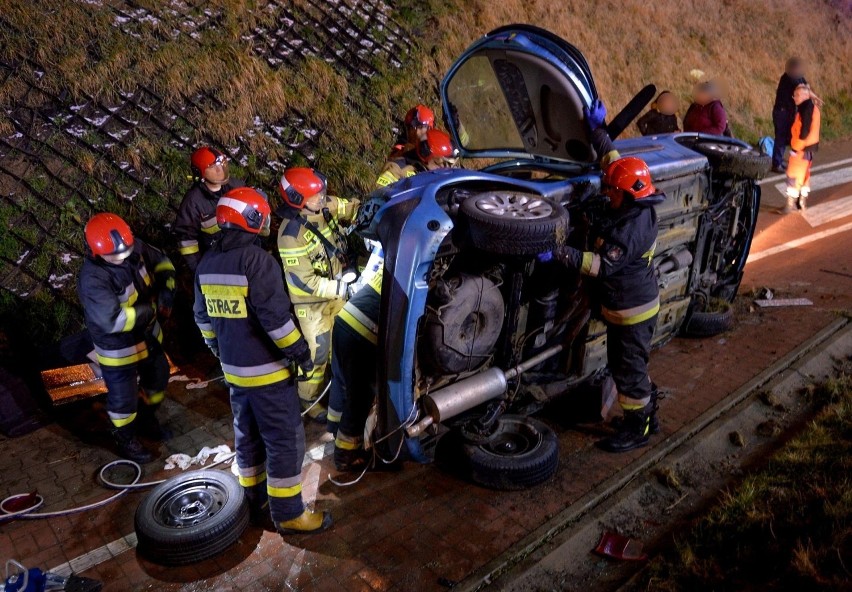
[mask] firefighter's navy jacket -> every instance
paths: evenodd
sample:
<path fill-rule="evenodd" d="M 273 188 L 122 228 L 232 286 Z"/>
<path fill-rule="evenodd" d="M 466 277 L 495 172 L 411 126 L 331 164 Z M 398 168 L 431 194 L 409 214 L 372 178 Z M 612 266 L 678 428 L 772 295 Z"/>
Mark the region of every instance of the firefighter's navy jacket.
<path fill-rule="evenodd" d="M 634 325 L 654 317 L 659 311 L 659 292 L 653 261 L 658 229 L 654 205 L 666 199 L 662 193 L 635 201 L 627 198 L 621 208 L 609 210 L 591 231 L 591 250 L 584 252 L 564 246 L 560 255 L 570 265 L 584 274 L 599 279 L 598 294 L 601 304 L 601 314 L 606 322 L 617 325 Z M 592 132 L 592 139 L 598 154 L 602 155 L 601 165 L 603 169 L 620 157 L 605 130 L 599 129 Z"/>
<path fill-rule="evenodd" d="M 195 319 L 205 340 L 212 348 L 217 349 L 226 381 L 235 387 L 257 387 L 269 385 L 289 378 L 291 361 L 300 358 L 309 348 L 289 313 L 290 303 L 285 290 L 280 267 L 272 256 L 255 244 L 255 235 L 236 230 L 226 229 L 220 232 L 221 237 L 199 262 L 195 283 Z"/>
<path fill-rule="evenodd" d="M 186 261 L 191 270 L 194 271 L 202 254 L 210 248 L 219 230 L 216 220 L 216 210 L 218 199 L 232 189 L 246 185 L 243 181 L 236 179 L 230 179 L 220 190 L 214 193 L 201 181 L 196 181 L 186 193 L 180 205 L 173 231 L 175 237 L 178 242 L 179 251 Z"/>
<path fill-rule="evenodd" d="M 134 242 L 134 252 L 119 265 L 110 264 L 98 257 L 86 256 L 78 277 L 78 294 L 84 310 L 85 322 L 92 338 L 99 363 L 106 366 L 123 366 L 135 363 L 148 357 L 147 339 L 153 338 L 162 341 L 161 329 L 156 319 L 156 308 L 158 299 L 170 301 L 159 304 L 170 305 L 174 290 L 174 280 L 175 268 L 165 255 L 137 238 Z"/>

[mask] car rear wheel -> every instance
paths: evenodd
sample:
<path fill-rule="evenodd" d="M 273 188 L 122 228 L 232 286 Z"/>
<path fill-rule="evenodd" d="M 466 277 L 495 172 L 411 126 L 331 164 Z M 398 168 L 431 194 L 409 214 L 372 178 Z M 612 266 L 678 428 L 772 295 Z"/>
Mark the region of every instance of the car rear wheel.
<path fill-rule="evenodd" d="M 497 190 L 473 195 L 465 200 L 461 205 L 461 210 L 467 218 L 472 242 L 477 248 L 490 253 L 509 255 L 535 255 L 552 249 L 568 236 L 568 214 L 564 207 L 560 204 L 537 195 L 507 190 Z"/>
<path fill-rule="evenodd" d="M 737 144 L 712 141 L 701 141 L 694 144 L 692 149 L 706 156 L 711 165 L 716 172 L 723 175 L 756 179 L 762 179 L 768 174 L 771 168 L 771 158 L 750 147 L 745 147 Z"/>
<path fill-rule="evenodd" d="M 439 444 L 439 461 L 444 466 L 482 486 L 498 490 L 516 490 L 528 488 L 546 481 L 556 473 L 558 466 L 558 445 L 555 433 L 545 424 L 535 419 L 514 415 L 503 415 L 498 420 L 494 432 L 482 442 L 469 442 L 464 440 L 460 431 L 454 430 L 445 436 Z"/>
<path fill-rule="evenodd" d="M 138 540 L 138 552 L 151 561 L 164 565 L 181 565 L 204 560 L 219 554 L 238 540 L 249 524 L 249 510 L 243 489 L 232 475 L 227 472 L 215 470 L 203 470 L 190 472 L 170 479 L 154 488 L 140 504 L 135 515 L 135 528 Z"/>

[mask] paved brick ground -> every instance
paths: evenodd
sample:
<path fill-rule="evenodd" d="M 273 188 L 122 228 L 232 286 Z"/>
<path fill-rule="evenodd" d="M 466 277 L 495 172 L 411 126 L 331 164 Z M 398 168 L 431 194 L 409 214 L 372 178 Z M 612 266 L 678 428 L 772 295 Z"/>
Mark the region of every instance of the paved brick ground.
<path fill-rule="evenodd" d="M 365 590 L 441 590 L 454 581 L 460 580 L 646 451 L 612 456 L 594 449 L 595 429 L 577 430 L 567 425 L 558 405 L 540 415 L 559 432 L 561 469 L 553 480 L 531 491 L 506 493 L 489 491 L 460 481 L 434 467 L 409 464 L 398 474 L 370 474 L 358 485 L 341 489 L 326 478 L 333 469 L 328 459 L 308 464 L 304 470 L 306 498 L 320 508 L 332 510 L 336 521 L 333 529 L 316 537 L 282 537 L 252 528 L 224 556 L 189 567 L 172 570 L 147 563 L 131 549 L 82 573 L 106 582 L 105 590 Z M 833 270 L 852 274 L 852 237 L 838 236 L 749 266 L 742 293 L 768 284 L 780 296 L 807 296 L 815 302 L 813 307 L 752 311 L 747 296 L 737 300 L 738 327 L 731 333 L 707 340 L 675 339 L 652 356 L 652 376 L 670 395 L 661 403 L 662 439 L 729 394 L 852 306 L 852 279 L 820 272 L 828 260 Z M 47 500 L 46 511 L 99 500 L 107 494 L 95 482 L 96 469 L 113 458 L 97 432 L 106 425 L 102 409 L 85 405 L 63 415 L 68 419 L 16 440 L 0 440 L 0 496 L 37 489 Z M 29 565 L 53 568 L 133 532 L 133 511 L 143 494 L 131 493 L 104 509 L 52 520 L 21 520 L 0 526 L 0 559 L 14 557 Z M 227 395 L 220 382 L 205 390 L 186 390 L 182 382 L 171 383 L 166 408 L 167 423 L 178 435 L 164 449 L 161 458 L 174 451 L 194 453 L 203 446 L 232 442 Z M 797 221 L 763 218 L 756 250 Z M 322 430 L 309 426 L 311 445 L 322 445 Z M 160 478 L 165 473 L 152 470 L 162 464 L 150 464 L 144 478 Z"/>

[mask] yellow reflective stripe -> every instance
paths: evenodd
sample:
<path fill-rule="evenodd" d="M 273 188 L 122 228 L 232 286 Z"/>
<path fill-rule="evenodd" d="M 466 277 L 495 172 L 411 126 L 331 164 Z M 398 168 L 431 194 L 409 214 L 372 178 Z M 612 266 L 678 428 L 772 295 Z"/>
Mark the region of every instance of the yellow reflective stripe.
<path fill-rule="evenodd" d="M 129 306 L 123 309 L 126 319 L 125 323 L 121 331 L 124 332 L 130 331 L 135 325 L 137 316 L 137 314 L 134 306 Z"/>
<path fill-rule="evenodd" d="M 200 251 L 198 244 L 193 245 L 184 247 L 180 247 L 179 250 L 180 254 L 185 255 L 189 255 L 197 253 Z"/>
<path fill-rule="evenodd" d="M 616 150 L 612 150 L 601 158 L 601 168 L 606 169 L 608 165 L 617 160 L 620 159 L 620 153 Z"/>
<path fill-rule="evenodd" d="M 131 423 L 136 419 L 137 413 L 135 412 L 123 418 L 117 418 L 111 417 L 110 419 L 112 423 L 115 427 L 122 427 Z"/>
<path fill-rule="evenodd" d="M 278 247 L 279 254 L 282 258 L 289 257 L 297 257 L 306 255 L 313 248 L 313 244 L 308 246 L 293 248 L 288 248 Z"/>
<path fill-rule="evenodd" d="M 396 176 L 389 172 L 384 172 L 377 178 L 376 185 L 381 187 L 385 187 L 399 180 Z"/>
<path fill-rule="evenodd" d="M 652 264 L 657 245 L 656 241 L 650 248 L 650 249 L 643 254 L 641 258 L 648 260 L 648 267 Z"/>
<path fill-rule="evenodd" d="M 601 306 L 602 314 L 605 320 L 613 324 L 624 326 L 637 324 L 649 319 L 658 314 L 660 309 L 659 298 L 657 298 L 645 305 L 617 311 L 613 311 Z"/>
<path fill-rule="evenodd" d="M 238 477 L 240 485 L 244 487 L 251 487 L 259 484 L 267 480 L 267 473 L 265 472 L 260 473 L 260 474 L 252 476 L 243 476 L 241 475 Z"/>
<path fill-rule="evenodd" d="M 97 360 L 101 365 L 112 366 L 121 366 L 131 364 L 142 360 L 148 358 L 148 351 L 146 350 L 123 357 L 115 358 L 105 356 L 99 353 L 96 353 Z"/>
<path fill-rule="evenodd" d="M 158 391 L 153 393 L 148 394 L 146 393 L 144 397 L 148 404 L 153 405 L 161 403 L 165 397 L 165 391 Z"/>
<path fill-rule="evenodd" d="M 268 374 L 248 377 L 238 376 L 224 371 L 225 380 L 231 385 L 239 387 L 254 387 L 265 386 L 288 379 L 291 375 L 290 370 L 285 368 Z"/>
<path fill-rule="evenodd" d="M 592 267 L 594 254 L 591 252 L 583 252 L 582 257 L 582 261 L 580 270 L 582 274 L 588 275 L 590 272 Z"/>
<path fill-rule="evenodd" d="M 201 333 L 204 338 L 209 339 L 215 339 L 216 335 L 215 331 L 201 329 Z"/>
<path fill-rule="evenodd" d="M 155 273 L 163 271 L 174 271 L 175 269 L 174 265 L 168 260 L 164 260 L 157 264 L 154 269 Z"/>
<path fill-rule="evenodd" d="M 339 422 L 342 416 L 342 412 L 339 412 L 331 408 L 327 408 L 327 421 L 336 423 L 340 423 Z"/>
<path fill-rule="evenodd" d="M 282 348 L 288 347 L 292 345 L 298 341 L 302 336 L 298 329 L 295 329 L 288 334 L 278 339 L 274 340 L 277 347 Z"/>
<path fill-rule="evenodd" d="M 368 285 L 374 289 L 377 293 L 381 294 L 382 283 L 383 279 L 383 265 L 379 267 L 379 268 L 369 282 Z"/>
<path fill-rule="evenodd" d="M 269 496 L 281 498 L 284 497 L 293 497 L 300 494 L 302 490 L 302 485 L 301 483 L 288 487 L 275 487 L 267 484 L 267 491 Z"/>
<path fill-rule="evenodd" d="M 338 313 L 340 319 L 351 327 L 360 335 L 371 343 L 376 345 L 378 341 L 377 335 L 373 333 L 364 325 L 353 316 L 349 311 L 344 308 Z"/>
<path fill-rule="evenodd" d="M 220 228 L 219 228 L 218 224 L 213 224 L 212 226 L 206 227 L 201 226 L 201 230 L 203 233 L 210 234 L 214 234 L 218 232 L 219 232 Z"/>
<path fill-rule="evenodd" d="M 221 284 L 202 284 L 201 287 L 202 294 L 206 296 L 220 296 L 225 297 L 248 296 L 248 286 L 225 285 Z"/>
<path fill-rule="evenodd" d="M 335 440 L 335 447 L 345 450 L 355 450 L 360 448 L 360 442 L 358 438 L 353 438 L 343 435 L 339 430 Z"/>
<path fill-rule="evenodd" d="M 628 411 L 632 411 L 644 409 L 645 405 L 643 404 L 630 404 L 622 402 L 618 403 L 620 404 L 621 408 Z"/>

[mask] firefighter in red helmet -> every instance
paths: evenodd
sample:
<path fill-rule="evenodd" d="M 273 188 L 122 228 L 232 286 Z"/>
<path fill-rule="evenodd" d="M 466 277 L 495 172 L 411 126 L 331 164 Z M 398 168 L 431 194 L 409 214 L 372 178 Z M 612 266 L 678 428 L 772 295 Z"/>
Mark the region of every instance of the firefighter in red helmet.
<path fill-rule="evenodd" d="M 153 439 L 161 439 L 164 434 L 154 414 L 163 400 L 168 379 L 168 364 L 161 346 L 162 334 L 157 317 L 169 316 L 173 302 L 175 283 L 173 265 L 163 253 L 134 237 L 127 223 L 114 213 L 99 213 L 90 219 L 84 229 L 88 250 L 78 277 L 77 288 L 87 328 L 92 338 L 107 390 L 107 411 L 113 426 L 113 434 L 120 456 L 141 463 L 150 462 L 156 456 L 138 440 L 138 432 Z"/>
<path fill-rule="evenodd" d="M 330 514 L 306 510 L 301 497 L 301 471 L 305 449 L 305 438 L 294 380 L 297 369 L 308 376 L 313 368 L 309 348 L 290 314 L 290 304 L 281 279 L 281 272 L 273 257 L 256 244 L 256 237 L 269 234 L 270 208 L 265 195 L 253 188 L 243 187 L 231 190 L 219 199 L 215 214 L 221 236 L 199 262 L 195 282 L 195 320 L 207 345 L 220 360 L 225 379 L 230 388 L 230 400 L 234 418 L 236 458 L 240 483 L 245 490 L 254 522 L 261 524 L 271 516 L 277 530 L 283 534 L 311 533 L 326 529 L 331 523 Z"/>
<path fill-rule="evenodd" d="M 415 148 L 418 143 L 426 138 L 426 134 L 428 130 L 434 129 L 435 123 L 435 116 L 433 111 L 428 107 L 422 104 L 417 104 L 408 111 L 404 118 L 402 127 L 397 142 L 389 154 L 388 159 L 393 159 L 401 156 L 406 152 Z"/>
<path fill-rule="evenodd" d="M 211 246 L 217 235 L 219 228 L 216 222 L 216 205 L 219 198 L 232 189 L 244 186 L 243 181 L 230 177 L 228 157 L 222 152 L 210 146 L 202 146 L 193 152 L 190 159 L 191 170 L 194 181 L 180 204 L 173 231 L 179 251 L 193 274 L 201 256 Z"/>
<path fill-rule="evenodd" d="M 459 158 L 459 153 L 453 144 L 451 138 L 446 132 L 435 129 L 429 129 L 423 135 L 411 148 L 396 156 L 392 155 L 387 162 L 376 183 L 377 187 L 385 187 L 401 179 L 412 176 L 424 171 L 456 166 Z"/>
<path fill-rule="evenodd" d="M 294 306 L 297 321 L 310 348 L 314 366 L 313 374 L 298 384 L 299 397 L 310 418 L 321 423 L 327 421 L 327 409 L 317 401 L 327 383 L 326 372 L 331 349 L 331 331 L 335 317 L 348 298 L 348 287 L 355 281 L 354 262 L 349 260 L 345 230 L 355 220 L 360 200 L 350 200 L 328 195 L 326 178 L 311 168 L 289 168 L 281 177 L 278 189 L 285 204 L 275 212 L 283 218 L 278 235 L 278 247 L 291 300 Z"/>
<path fill-rule="evenodd" d="M 597 444 L 609 452 L 621 452 L 647 445 L 650 433 L 657 433 L 657 391 L 648 374 L 649 353 L 660 305 L 657 279 L 653 263 L 657 237 L 657 218 L 654 205 L 663 202 L 666 197 L 654 187 L 648 166 L 642 159 L 634 157 L 620 157 L 603 126 L 606 111 L 600 101 L 596 101 L 586 115 L 597 153 L 602 155 L 601 193 L 608 199 L 608 207 L 602 219 L 596 221 L 589 234 L 590 241 L 585 250 L 565 245 L 539 256 L 540 262 L 555 260 L 590 278 L 595 282 L 600 301 L 600 313 L 607 327 L 607 354 L 608 366 L 616 386 L 623 417 L 616 425 L 616 433 Z"/>

